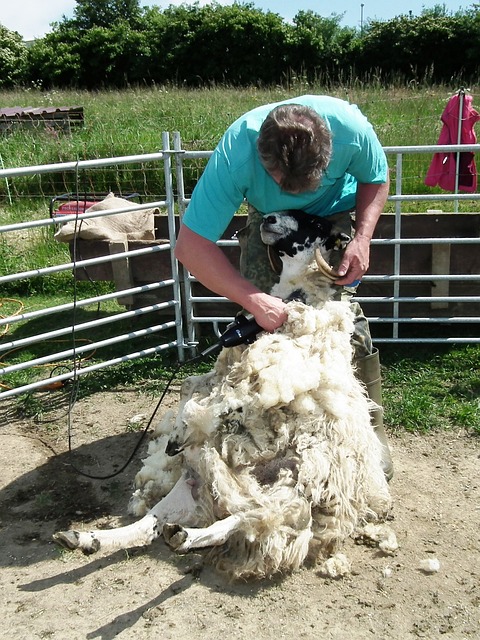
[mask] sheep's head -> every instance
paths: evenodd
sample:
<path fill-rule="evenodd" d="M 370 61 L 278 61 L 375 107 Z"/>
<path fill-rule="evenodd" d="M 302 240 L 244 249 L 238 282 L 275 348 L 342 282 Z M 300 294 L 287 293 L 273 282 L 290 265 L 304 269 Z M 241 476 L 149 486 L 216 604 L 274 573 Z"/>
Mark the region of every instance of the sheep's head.
<path fill-rule="evenodd" d="M 351 239 L 347 234 L 334 232 L 331 222 L 324 218 L 307 214 L 300 210 L 288 210 L 268 214 L 264 216 L 260 229 L 262 241 L 273 249 L 283 263 L 289 259 L 294 259 L 299 268 L 301 264 L 307 266 L 316 258 L 319 269 L 327 278 L 334 280 L 339 277 L 328 263 L 331 250 L 344 248 Z"/>

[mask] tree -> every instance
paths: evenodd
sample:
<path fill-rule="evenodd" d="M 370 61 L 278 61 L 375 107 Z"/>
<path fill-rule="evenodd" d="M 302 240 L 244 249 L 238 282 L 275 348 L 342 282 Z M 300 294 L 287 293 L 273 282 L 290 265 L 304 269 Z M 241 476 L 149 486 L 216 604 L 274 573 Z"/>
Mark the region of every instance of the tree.
<path fill-rule="evenodd" d="M 82 61 L 80 79 L 81 86 L 91 89 L 102 87 L 115 87 L 120 88 L 133 84 L 141 84 L 144 79 L 144 75 L 147 65 L 144 61 L 149 57 L 149 49 L 146 44 L 144 33 L 133 30 L 125 21 L 118 21 L 109 29 L 102 27 L 93 27 L 86 32 L 78 44 L 78 50 L 79 56 Z"/>
<path fill-rule="evenodd" d="M 279 82 L 285 67 L 285 56 L 286 28 L 281 17 L 273 12 L 264 12 L 250 4 L 234 4 L 230 6 L 222 6 L 215 3 L 201 7 L 197 4 L 193 5 L 170 6 L 160 13 L 155 7 L 145 14 L 146 29 L 152 52 L 151 77 L 155 82 L 176 81 L 192 85 L 216 82 L 240 85 Z"/>
<path fill-rule="evenodd" d="M 82 62 L 79 52 L 80 35 L 74 27 L 65 23 L 54 25 L 53 31 L 41 39 L 36 40 L 28 50 L 27 67 L 26 76 L 29 81 L 46 88 L 57 87 L 76 87 L 80 86 L 82 67 Z"/>
<path fill-rule="evenodd" d="M 314 79 L 320 74 L 337 74 L 338 68 L 345 56 L 346 51 L 350 48 L 351 42 L 355 37 L 355 30 L 348 27 L 341 27 L 342 14 L 332 14 L 328 19 L 310 10 L 306 11 L 302 10 L 296 14 L 293 21 L 294 27 L 291 33 L 290 52 L 288 60 L 289 67 L 298 73 L 302 72 L 310 79 Z"/>
<path fill-rule="evenodd" d="M 91 89 L 110 86 L 121 88 L 129 84 L 139 84 L 143 82 L 150 57 L 150 49 L 146 43 L 139 9 L 137 14 L 134 10 L 138 5 L 138 0 L 77 0 L 79 18 L 65 19 L 53 25 L 53 31 L 42 39 L 35 42 L 29 52 L 28 76 L 32 81 L 39 82 L 46 87 L 80 87 Z M 128 6 L 133 10 L 129 13 L 131 21 L 138 19 L 136 28 L 132 27 L 119 8 Z M 90 23 L 90 12 L 92 21 L 105 22 L 108 14 L 113 21 L 107 27 Z M 99 14 L 94 18 L 94 8 L 99 8 Z"/>
<path fill-rule="evenodd" d="M 133 29 L 140 25 L 142 10 L 140 7 L 139 0 L 76 0 L 77 5 L 74 11 L 74 17 L 73 21 L 79 29 L 86 31 L 94 27 L 102 27 L 108 29 L 114 25 L 117 21 L 126 21 Z"/>
<path fill-rule="evenodd" d="M 253 4 L 236 2 L 225 6 L 215 2 L 202 6 L 197 1 L 193 4 L 169 5 L 164 11 L 158 7 L 140 8 L 138 0 L 77 0 L 74 17 L 53 25 L 53 31 L 28 50 L 27 79 L 49 86 L 104 87 L 120 87 L 133 84 L 175 82 L 191 86 L 218 83 L 237 85 L 282 83 L 294 74 L 312 81 L 336 82 L 345 78 L 368 78 L 373 71 L 378 80 L 402 79 L 421 81 L 468 83 L 478 79 L 480 52 L 480 11 L 478 6 L 451 14 L 441 4 L 423 11 L 420 16 L 402 15 L 388 21 L 372 21 L 364 25 L 362 35 L 356 29 L 341 26 L 342 15 L 334 14 L 326 18 L 311 11 L 299 10 L 292 23 L 285 22 L 278 14 L 256 8 Z M 21 81 L 26 56 L 18 35 L 8 35 L 8 43 L 0 51 L 0 86 Z"/>
<path fill-rule="evenodd" d="M 431 9 L 424 9 L 420 16 L 401 15 L 386 22 L 376 21 L 370 22 L 365 29 L 356 61 L 357 70 L 364 74 L 374 70 L 383 77 L 394 74 L 401 74 L 410 80 L 422 81 L 426 79 L 437 82 L 459 82 L 462 77 L 465 81 L 478 76 L 480 21 L 477 7 L 467 12 L 461 10 L 454 14 L 448 13 L 444 6 L 437 5 Z"/>
<path fill-rule="evenodd" d="M 24 76 L 27 57 L 27 49 L 23 43 L 22 38 L 17 32 L 11 31 L 0 24 L 0 88 L 6 88 L 11 87 L 23 80 Z"/>

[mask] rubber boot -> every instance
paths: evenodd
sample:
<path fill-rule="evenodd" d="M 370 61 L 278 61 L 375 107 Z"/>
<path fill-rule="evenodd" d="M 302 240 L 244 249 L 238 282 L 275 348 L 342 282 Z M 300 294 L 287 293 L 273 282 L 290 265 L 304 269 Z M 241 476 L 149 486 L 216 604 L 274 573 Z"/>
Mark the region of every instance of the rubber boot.
<path fill-rule="evenodd" d="M 357 371 L 357 377 L 365 384 L 369 398 L 380 407 L 371 411 L 371 418 L 375 433 L 382 446 L 382 467 L 387 481 L 390 481 L 393 476 L 393 464 L 388 443 L 386 434 L 383 423 L 383 414 L 380 363 L 378 349 L 374 348 L 373 353 L 369 355 L 355 360 Z"/>

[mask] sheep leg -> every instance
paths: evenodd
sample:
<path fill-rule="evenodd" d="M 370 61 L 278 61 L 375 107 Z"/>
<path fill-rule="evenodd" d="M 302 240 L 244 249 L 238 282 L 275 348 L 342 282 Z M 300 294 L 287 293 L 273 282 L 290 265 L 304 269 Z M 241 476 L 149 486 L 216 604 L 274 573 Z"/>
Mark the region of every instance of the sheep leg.
<path fill-rule="evenodd" d="M 108 551 L 150 545 L 161 533 L 163 525 L 167 522 L 173 520 L 192 525 L 196 525 L 196 503 L 191 491 L 196 488 L 197 482 L 189 471 L 185 471 L 167 496 L 161 500 L 139 521 L 123 527 L 107 530 L 76 531 L 72 530 L 55 533 L 52 539 L 61 546 L 70 550 L 80 549 L 84 554 L 91 554 L 96 552 L 100 549 Z"/>
<path fill-rule="evenodd" d="M 174 550 L 180 553 L 184 553 L 196 548 L 201 548 L 221 545 L 239 528 L 242 518 L 236 515 L 232 515 L 214 523 L 208 527 L 204 528 L 191 528 L 183 527 L 178 524 L 165 524 L 163 528 L 163 536 L 168 545 Z"/>

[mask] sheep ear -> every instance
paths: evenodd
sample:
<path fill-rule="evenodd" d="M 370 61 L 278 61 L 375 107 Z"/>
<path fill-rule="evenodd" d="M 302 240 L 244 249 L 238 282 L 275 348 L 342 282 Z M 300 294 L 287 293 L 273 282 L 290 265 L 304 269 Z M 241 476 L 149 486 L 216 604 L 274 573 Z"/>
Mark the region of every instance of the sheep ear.
<path fill-rule="evenodd" d="M 352 237 L 342 232 L 338 232 L 330 234 L 324 244 L 326 250 L 340 250 L 344 249 L 348 245 Z"/>
<path fill-rule="evenodd" d="M 334 250 L 342 250 L 346 248 L 346 247 L 350 242 L 352 238 L 347 234 L 340 232 L 340 233 L 334 235 L 334 242 L 333 246 Z"/>

